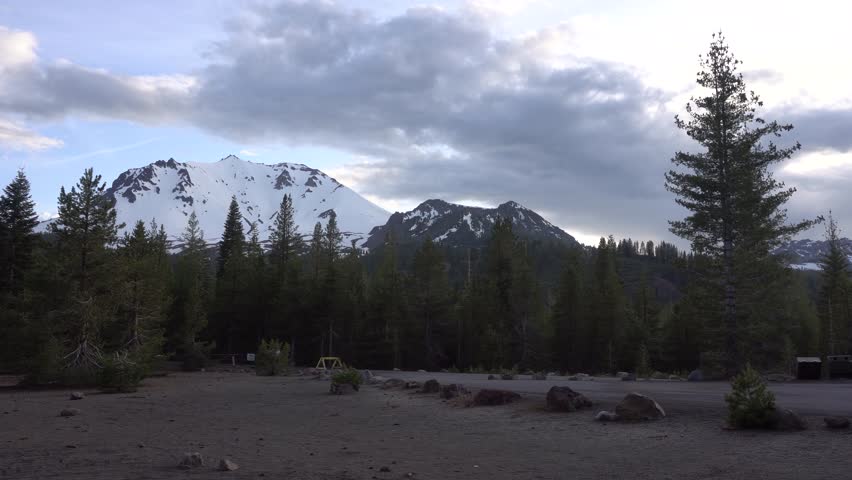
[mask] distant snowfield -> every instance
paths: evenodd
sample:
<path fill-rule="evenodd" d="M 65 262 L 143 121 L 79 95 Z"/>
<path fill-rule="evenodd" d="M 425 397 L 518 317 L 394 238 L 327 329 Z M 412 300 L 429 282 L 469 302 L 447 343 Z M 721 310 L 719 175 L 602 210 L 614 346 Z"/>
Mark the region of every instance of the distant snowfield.
<path fill-rule="evenodd" d="M 170 239 L 178 240 L 185 228 L 189 215 L 195 211 L 208 243 L 216 243 L 221 236 L 228 207 L 233 195 L 239 203 L 247 234 L 252 223 L 256 226 L 260 240 L 267 241 L 283 197 L 287 193 L 292 195 L 296 222 L 302 235 L 310 236 L 317 221 L 325 227 L 332 211 L 336 214 L 338 224 L 347 245 L 353 240 L 359 245 L 365 240 L 373 227 L 385 224 L 390 214 L 322 172 L 301 164 L 283 163 L 272 165 L 245 161 L 232 155 L 213 163 L 197 162 L 180 163 L 173 160 L 159 161 L 144 167 L 131 169 L 121 175 L 114 181 L 109 193 L 115 197 L 118 221 L 126 224 L 122 232 L 129 231 L 138 220 L 148 223 L 153 220 L 163 225 Z"/>
<path fill-rule="evenodd" d="M 809 263 L 795 264 L 790 265 L 793 269 L 800 270 L 808 270 L 815 271 L 820 270 L 820 268 L 819 264 L 811 262 L 807 262 Z"/>

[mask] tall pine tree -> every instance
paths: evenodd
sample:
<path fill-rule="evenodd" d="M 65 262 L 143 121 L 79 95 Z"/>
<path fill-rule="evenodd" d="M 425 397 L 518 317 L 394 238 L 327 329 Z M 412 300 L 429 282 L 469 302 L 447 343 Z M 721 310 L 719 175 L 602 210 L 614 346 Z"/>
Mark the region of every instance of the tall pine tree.
<path fill-rule="evenodd" d="M 751 259 L 761 261 L 767 259 L 772 249 L 796 233 L 810 227 L 812 222 L 787 223 L 787 216 L 783 206 L 795 191 L 772 177 L 770 167 L 788 158 L 801 147 L 798 143 L 790 147 L 779 147 L 772 141 L 764 142 L 765 137 L 776 137 L 792 129 L 791 125 L 768 122 L 757 116 L 757 109 L 763 105 L 756 94 L 748 91 L 738 66 L 741 62 L 734 57 L 721 34 L 714 35 L 707 57 L 700 57 L 701 70 L 697 77 L 697 84 L 709 91 L 704 97 L 693 98 L 686 108 L 690 121 L 676 119 L 676 125 L 704 149 L 700 153 L 677 152 L 672 160 L 677 169 L 666 173 L 666 188 L 676 195 L 676 202 L 691 212 L 685 219 L 670 222 L 672 232 L 690 241 L 694 252 L 715 259 L 717 267 L 712 273 L 724 304 L 723 320 L 725 333 L 724 347 L 728 375 L 735 373 L 741 360 L 738 338 L 741 327 L 738 312 L 739 289 L 744 282 L 756 282 L 755 278 L 738 278 L 738 263 Z"/>

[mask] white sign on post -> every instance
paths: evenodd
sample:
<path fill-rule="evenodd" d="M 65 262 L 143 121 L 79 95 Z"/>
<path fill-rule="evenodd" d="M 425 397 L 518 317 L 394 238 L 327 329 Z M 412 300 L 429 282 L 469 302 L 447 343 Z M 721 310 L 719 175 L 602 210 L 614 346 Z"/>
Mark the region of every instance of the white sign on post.
<path fill-rule="evenodd" d="M 246 360 L 250 362 L 254 362 L 255 360 L 255 354 L 253 353 L 247 353 L 246 356 Z"/>

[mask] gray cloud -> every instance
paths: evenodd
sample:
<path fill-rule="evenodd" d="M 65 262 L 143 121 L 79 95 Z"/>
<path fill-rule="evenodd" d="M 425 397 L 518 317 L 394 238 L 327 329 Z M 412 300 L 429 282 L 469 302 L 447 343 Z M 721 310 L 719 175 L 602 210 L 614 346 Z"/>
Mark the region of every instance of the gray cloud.
<path fill-rule="evenodd" d="M 76 114 L 128 119 L 144 123 L 179 122 L 194 125 L 216 135 L 244 142 L 282 141 L 336 147 L 370 160 L 347 166 L 348 176 L 358 181 L 357 190 L 384 198 L 470 200 L 495 204 L 511 199 L 543 212 L 555 223 L 589 233 L 606 232 L 650 238 L 664 235 L 667 220 L 683 215 L 663 187 L 663 175 L 675 150 L 692 148 L 664 107 L 670 95 L 647 87 L 634 71 L 620 65 L 569 55 L 553 56 L 545 43 L 559 37 L 560 29 L 547 30 L 521 39 L 496 37 L 484 17 L 423 7 L 387 19 L 321 2 L 285 2 L 259 6 L 227 24 L 225 38 L 211 47 L 207 67 L 188 76 L 140 78 L 119 76 L 66 63 L 47 65 L 24 63 L 0 71 L 0 110 L 43 120 Z M 796 123 L 795 135 L 807 148 L 848 150 L 852 141 L 852 111 L 790 111 L 778 119 Z M 749 72 L 754 80 L 779 81 L 771 71 Z M 809 201 L 801 201 L 794 211 L 809 212 Z"/>

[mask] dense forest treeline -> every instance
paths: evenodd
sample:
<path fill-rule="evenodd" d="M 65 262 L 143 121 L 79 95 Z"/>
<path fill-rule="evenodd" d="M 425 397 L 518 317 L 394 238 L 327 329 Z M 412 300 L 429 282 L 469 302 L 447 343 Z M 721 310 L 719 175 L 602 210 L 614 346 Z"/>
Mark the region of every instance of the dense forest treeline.
<path fill-rule="evenodd" d="M 207 353 L 253 353 L 262 339 L 273 338 L 289 342 L 296 362 L 307 365 L 332 352 L 353 365 L 372 368 L 549 369 L 601 372 L 643 369 L 684 372 L 712 359 L 722 348 L 717 304 L 695 277 L 702 259 L 663 242 L 603 239 L 596 248 L 524 241 L 513 232 L 510 221 L 498 221 L 485 248 L 456 250 L 430 241 L 400 247 L 389 237 L 383 247 L 365 255 L 359 248 L 343 247 L 335 216 L 306 236 L 297 230 L 291 198 L 283 197 L 267 249 L 259 244 L 256 227 L 244 223 L 235 200 L 223 215 L 225 227 L 221 242 L 210 250 L 194 215 L 189 216 L 179 252 L 171 252 L 164 230 L 155 223 L 139 223 L 119 238 L 115 211 L 99 177 L 87 169 L 74 188 L 59 194 L 59 215 L 45 234 L 35 234 L 36 219 L 26 177 L 21 171 L 1 195 L 3 371 L 28 372 L 39 381 L 61 380 L 75 382 L 91 377 L 109 357 L 119 354 L 144 364 L 160 354 L 184 360 L 188 366 L 201 366 Z M 781 368 L 797 353 L 811 353 L 819 348 L 818 309 L 793 271 L 780 269 L 775 284 L 762 288 L 741 341 L 749 347 L 749 360 L 766 368 Z M 558 271 L 551 283 L 540 280 L 544 264 Z M 847 338 L 837 322 L 832 342 Z"/>

